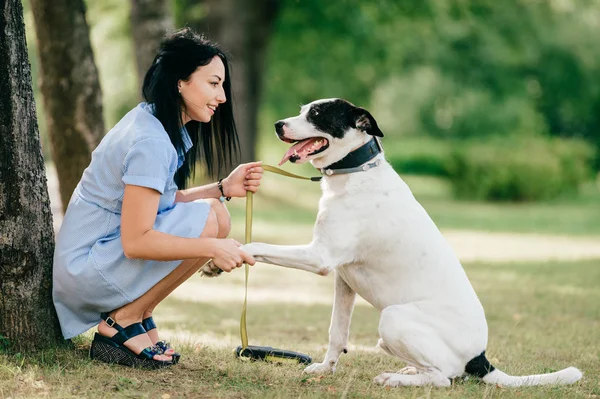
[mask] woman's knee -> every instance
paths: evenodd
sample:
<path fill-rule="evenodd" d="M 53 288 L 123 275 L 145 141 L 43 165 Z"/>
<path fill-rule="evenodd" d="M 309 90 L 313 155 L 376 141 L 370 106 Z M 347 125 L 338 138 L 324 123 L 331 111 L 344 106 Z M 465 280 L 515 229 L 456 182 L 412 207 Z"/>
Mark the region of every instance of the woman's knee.
<path fill-rule="evenodd" d="M 219 225 L 217 216 L 215 212 L 212 207 L 209 210 L 209 212 L 204 228 L 200 237 L 209 238 L 217 238 L 219 235 Z"/>
<path fill-rule="evenodd" d="M 218 238 L 224 238 L 228 236 L 231 230 L 231 218 L 229 212 L 224 204 L 219 199 L 210 199 L 206 200 L 210 203 L 211 208 L 215 213 L 217 219 L 218 229 Z"/>

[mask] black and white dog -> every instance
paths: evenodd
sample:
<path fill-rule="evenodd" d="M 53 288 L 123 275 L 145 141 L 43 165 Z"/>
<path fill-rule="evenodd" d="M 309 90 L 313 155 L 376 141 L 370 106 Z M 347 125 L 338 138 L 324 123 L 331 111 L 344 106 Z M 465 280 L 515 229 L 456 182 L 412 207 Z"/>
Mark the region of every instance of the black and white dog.
<path fill-rule="evenodd" d="M 571 384 L 582 378 L 582 373 L 573 366 L 550 374 L 515 377 L 494 368 L 485 357 L 488 329 L 483 308 L 460 263 L 450 246 L 426 212 L 414 198 L 409 188 L 386 161 L 377 140 L 384 135 L 369 112 L 341 99 L 325 99 L 303 106 L 299 115 L 279 121 L 275 125 L 278 138 L 293 145 L 280 162 L 310 163 L 323 173 L 321 198 L 312 242 L 308 245 L 286 246 L 252 243 L 242 246 L 243 250 L 254 256 L 257 261 L 304 270 L 324 275 L 335 272 L 335 295 L 328 349 L 323 362 L 310 365 L 304 371 L 312 373 L 334 372 L 340 354 L 345 352 L 356 292 L 381 312 L 379 327 L 379 345 L 385 352 L 402 360 L 409 366 L 396 373 L 382 373 L 374 381 L 388 386 L 451 385 L 450 379 L 467 374 L 482 378 L 487 383 L 509 386 Z"/>

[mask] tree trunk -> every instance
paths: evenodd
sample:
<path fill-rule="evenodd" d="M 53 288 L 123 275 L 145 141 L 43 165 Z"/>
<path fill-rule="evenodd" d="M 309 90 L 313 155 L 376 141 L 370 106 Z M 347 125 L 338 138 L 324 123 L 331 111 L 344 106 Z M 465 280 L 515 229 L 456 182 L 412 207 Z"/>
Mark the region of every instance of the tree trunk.
<path fill-rule="evenodd" d="M 62 205 L 64 210 L 84 170 L 90 163 L 92 152 L 104 134 L 100 83 L 89 38 L 89 31 L 85 16 L 85 6 L 83 0 L 30 0 L 36 28 L 37 45 L 40 63 L 41 90 L 44 100 L 46 119 L 53 157 L 58 175 Z"/>
<path fill-rule="evenodd" d="M 256 161 L 257 121 L 258 109 L 264 72 L 265 51 L 271 35 L 273 23 L 278 12 L 279 0 L 204 0 L 205 18 L 195 23 L 189 24 L 199 32 L 205 33 L 209 37 L 219 43 L 220 47 L 229 54 L 232 65 L 232 82 L 234 110 L 240 139 L 242 162 Z"/>
<path fill-rule="evenodd" d="M 10 351 L 28 351 L 54 346 L 63 341 L 51 294 L 52 264 L 54 240 L 49 198 L 35 110 L 30 69 L 27 52 L 21 0 L 0 0 L 0 102 L 0 347 L 10 344 Z"/>
<path fill-rule="evenodd" d="M 173 24 L 168 4 L 166 0 L 131 0 L 131 11 L 130 20 L 131 30 L 135 51 L 137 71 L 139 82 L 139 88 L 141 89 L 146 71 L 150 67 L 159 47 L 161 40 L 167 31 L 173 28 Z"/>

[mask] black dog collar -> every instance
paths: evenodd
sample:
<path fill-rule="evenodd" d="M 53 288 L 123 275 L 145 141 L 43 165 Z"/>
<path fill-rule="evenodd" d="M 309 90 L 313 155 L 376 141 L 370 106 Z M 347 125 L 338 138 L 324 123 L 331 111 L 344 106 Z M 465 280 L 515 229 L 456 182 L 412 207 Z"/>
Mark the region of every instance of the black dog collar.
<path fill-rule="evenodd" d="M 361 171 L 365 171 L 373 167 L 379 166 L 381 162 L 380 160 L 372 163 L 367 163 L 377 156 L 378 154 L 382 152 L 381 146 L 376 137 L 374 138 L 357 149 L 351 152 L 339 161 L 332 164 L 324 168 L 320 169 L 321 173 L 327 175 L 351 173 Z"/>

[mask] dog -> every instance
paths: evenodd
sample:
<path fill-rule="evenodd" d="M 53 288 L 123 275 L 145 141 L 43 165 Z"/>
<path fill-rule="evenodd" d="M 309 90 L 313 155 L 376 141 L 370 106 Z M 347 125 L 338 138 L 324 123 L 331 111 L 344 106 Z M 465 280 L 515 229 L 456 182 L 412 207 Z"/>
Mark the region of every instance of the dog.
<path fill-rule="evenodd" d="M 323 99 L 303 106 L 299 115 L 278 121 L 274 127 L 280 140 L 293 144 L 281 160 L 280 165 L 288 161 L 299 164 L 309 162 L 323 173 L 321 184 L 322 192 L 312 242 L 307 245 L 285 246 L 254 242 L 240 247 L 260 262 L 308 271 L 322 275 L 335 274 L 334 301 L 328 348 L 323 362 L 309 365 L 304 371 L 319 374 L 334 372 L 341 354 L 346 353 L 351 317 L 357 293 L 381 313 L 378 331 L 380 336 L 378 344 L 385 352 L 402 360 L 408 366 L 396 373 L 383 373 L 375 377 L 375 382 L 388 386 L 450 386 L 452 379 L 468 375 L 478 377 L 486 383 L 509 387 L 574 383 L 583 377 L 575 366 L 554 373 L 516 377 L 508 375 L 494 367 L 485 356 L 488 337 L 488 328 L 483 308 L 461 264 L 451 248 L 427 213 L 414 197 L 409 188 L 386 160 L 378 140 L 383 134 L 372 115 L 366 110 L 341 99 Z"/>

